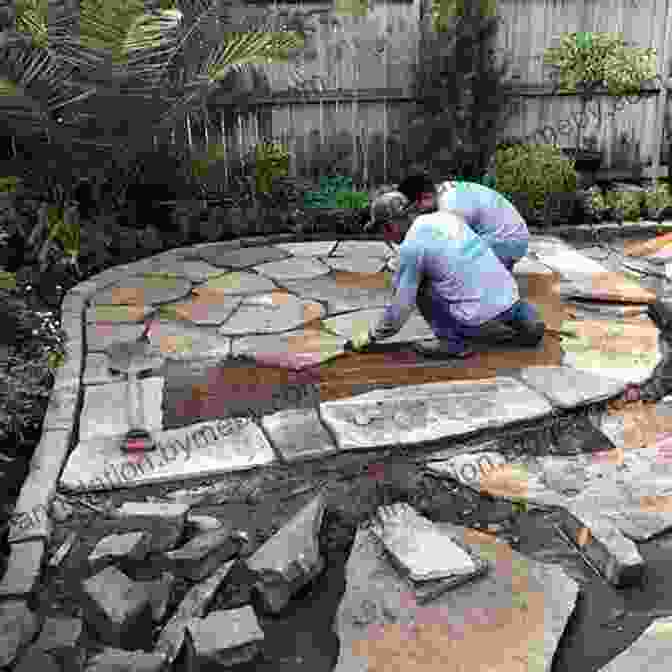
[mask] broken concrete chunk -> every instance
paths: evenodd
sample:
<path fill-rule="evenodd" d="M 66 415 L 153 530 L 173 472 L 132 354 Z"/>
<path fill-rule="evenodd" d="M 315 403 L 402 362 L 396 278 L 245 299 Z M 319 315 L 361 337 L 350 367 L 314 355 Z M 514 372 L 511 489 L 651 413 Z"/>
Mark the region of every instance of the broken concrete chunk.
<path fill-rule="evenodd" d="M 165 660 L 160 654 L 154 653 L 147 653 L 143 651 L 130 651 L 112 648 L 108 648 L 101 653 L 92 657 L 87 666 L 86 672 L 159 672 L 164 669 Z"/>
<path fill-rule="evenodd" d="M 7 564 L 7 568 L 0 584 L 0 597 L 18 597 L 26 595 L 32 592 L 40 576 L 42 563 L 45 552 L 45 540 L 31 540 L 11 544 L 11 551 Z"/>
<path fill-rule="evenodd" d="M 429 520 L 421 516 L 411 507 L 404 503 L 398 503 L 388 507 L 379 507 L 372 531 L 383 543 L 385 547 L 412 581 L 425 581 L 443 578 L 459 574 L 469 574 L 475 570 L 475 564 L 471 557 L 447 535 L 443 533 Z"/>
<path fill-rule="evenodd" d="M 235 561 L 231 561 L 224 564 L 205 580 L 195 585 L 190 589 L 177 608 L 175 612 L 158 637 L 155 650 L 166 658 L 168 663 L 172 663 L 177 656 L 183 644 L 186 627 L 191 619 L 203 616 L 212 602 L 215 594 L 227 577 Z"/>
<path fill-rule="evenodd" d="M 259 575 L 259 580 L 256 586 L 264 601 L 266 608 L 273 613 L 278 613 L 286 606 L 294 593 L 321 573 L 324 567 L 324 561 L 319 551 L 318 536 L 325 508 L 325 504 L 322 495 L 318 495 L 267 541 L 246 561 L 248 568 Z"/>
<path fill-rule="evenodd" d="M 564 530 L 576 544 L 581 551 L 610 583 L 618 587 L 632 584 L 641 580 L 644 570 L 644 561 L 634 542 L 624 536 L 613 522 L 584 506 L 570 505 L 568 509 L 570 516 L 562 525 Z"/>
<path fill-rule="evenodd" d="M 93 563 L 104 558 L 111 559 L 143 560 L 149 551 L 150 545 L 150 538 L 148 534 L 141 532 L 132 532 L 124 534 L 113 534 L 102 538 L 89 556 L 89 562 Z"/>
<path fill-rule="evenodd" d="M 112 512 L 112 515 L 119 518 L 140 517 L 159 517 L 164 519 L 177 520 L 185 520 L 189 509 L 188 505 L 177 503 L 171 503 L 153 502 L 149 503 L 141 502 L 126 502 L 120 507 Z"/>
<path fill-rule="evenodd" d="M 151 634 L 151 618 L 150 595 L 146 585 L 141 583 L 135 583 L 112 565 L 82 583 L 85 596 L 84 605 L 85 620 L 92 625 L 104 643 L 123 648 L 134 648 L 126 645 L 147 633 Z"/>
<path fill-rule="evenodd" d="M 201 532 L 205 532 L 218 529 L 222 527 L 222 523 L 216 518 L 211 516 L 191 515 L 187 519 L 189 523 L 193 525 Z"/>
<path fill-rule="evenodd" d="M 213 572 L 216 568 L 236 555 L 241 545 L 241 540 L 228 525 L 214 530 L 200 533 L 183 546 L 165 554 L 166 558 L 174 562 L 175 570 L 178 575 L 187 577 L 193 580 L 201 580 Z"/>
<path fill-rule="evenodd" d="M 63 649 L 70 649 L 76 647 L 82 633 L 83 623 L 80 618 L 71 618 L 64 616 L 48 616 L 45 620 L 35 647 L 43 651 L 57 651 Z"/>
<path fill-rule="evenodd" d="M 37 630 L 37 619 L 24 600 L 10 600 L 0 603 L 0 666 L 9 665 L 16 657 L 18 650 L 25 644 L 31 640 Z"/>
<path fill-rule="evenodd" d="M 646 672 L 666 672 L 669 666 L 669 661 L 672 654 L 672 617 L 655 619 L 642 634 L 627 648 L 600 669 L 600 672 L 629 672 L 633 670 L 646 670 Z"/>
<path fill-rule="evenodd" d="M 168 503 L 154 503 L 128 502 L 112 512 L 112 517 L 121 518 L 139 528 L 151 532 L 151 552 L 164 552 L 173 548 L 183 536 L 189 508 L 186 504 Z"/>
<path fill-rule="evenodd" d="M 162 572 L 161 578 L 155 581 L 145 582 L 147 588 L 149 592 L 152 611 L 152 619 L 156 623 L 162 622 L 166 613 L 168 603 L 170 599 L 175 578 L 170 572 Z"/>
<path fill-rule="evenodd" d="M 196 659 L 199 664 L 214 663 L 228 667 L 252 660 L 259 652 L 259 642 L 263 641 L 264 635 L 257 620 L 256 614 L 250 605 L 237 609 L 211 612 L 206 619 L 195 619 L 191 621 L 188 627 L 193 642 Z"/>
<path fill-rule="evenodd" d="M 17 665 L 14 669 L 14 672 L 35 672 L 39 669 L 39 672 L 62 672 L 61 667 L 54 656 L 46 652 L 31 647 L 19 660 Z"/>

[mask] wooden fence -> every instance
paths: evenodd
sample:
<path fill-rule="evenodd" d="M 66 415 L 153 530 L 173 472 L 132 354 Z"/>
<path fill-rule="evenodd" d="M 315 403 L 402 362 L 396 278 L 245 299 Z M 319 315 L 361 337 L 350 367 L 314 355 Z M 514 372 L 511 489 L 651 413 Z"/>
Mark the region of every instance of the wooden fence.
<path fill-rule="evenodd" d="M 272 95 L 250 99 L 243 111 L 219 93 L 209 102 L 210 120 L 191 129 L 176 129 L 175 142 L 202 144 L 208 127 L 208 142 L 223 142 L 232 157 L 231 168 L 234 173 L 241 159 L 263 136 L 284 140 L 292 153 L 291 174 L 305 177 L 319 172 L 325 161 L 316 153 L 316 138 L 337 146 L 350 142 L 350 154 L 340 165 L 363 182 L 395 180 L 400 170 L 405 123 L 415 101 L 412 95 L 412 69 L 417 60 L 422 27 L 428 23 L 430 0 L 387 0 L 370 8 L 366 18 L 337 13 L 341 26 L 315 21 L 314 43 L 318 58 L 304 65 L 303 74 L 313 84 L 312 91 L 298 95 L 285 90 L 290 71 L 288 65 L 278 64 L 271 75 Z M 641 98 L 615 112 L 613 97 L 601 96 L 602 123 L 591 117 L 585 135 L 595 137 L 607 168 L 629 168 L 637 164 L 645 165 L 644 175 L 660 175 L 669 145 L 667 97 L 672 23 L 672 0 L 498 0 L 498 14 L 502 20 L 497 47 L 512 62 L 510 85 L 512 93 L 523 98 L 520 114 L 512 118 L 502 135 L 554 140 L 567 147 L 574 146 L 576 132 L 568 120 L 580 108 L 577 96 L 555 95 L 542 59 L 545 48 L 556 44 L 562 33 L 580 31 L 615 32 L 636 46 L 657 48 L 658 71 L 666 85 L 643 90 Z M 298 2 L 299 8 L 318 17 L 330 13 L 330 4 Z"/>

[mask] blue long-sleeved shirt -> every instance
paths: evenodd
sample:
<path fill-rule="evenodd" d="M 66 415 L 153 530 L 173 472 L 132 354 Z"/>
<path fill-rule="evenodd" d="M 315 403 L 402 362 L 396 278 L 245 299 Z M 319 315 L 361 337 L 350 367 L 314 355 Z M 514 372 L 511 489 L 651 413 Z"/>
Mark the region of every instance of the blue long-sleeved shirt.
<path fill-rule="evenodd" d="M 417 216 L 399 249 L 399 266 L 393 278 L 394 295 L 379 321 L 369 332 L 374 340 L 382 340 L 397 334 L 407 321 L 415 308 L 420 284 L 424 278 L 431 283 L 431 292 L 450 307 L 447 312 L 457 321 L 472 326 L 483 324 L 509 309 L 520 298 L 516 282 L 485 242 L 458 216 L 451 213 L 438 211 L 433 213 Z"/>
<path fill-rule="evenodd" d="M 463 215 L 471 228 L 488 242 L 499 241 L 529 241 L 529 231 L 523 218 L 513 204 L 498 192 L 481 184 L 470 182 L 457 181 L 453 183 L 445 182 L 437 186 L 438 192 L 438 208 L 442 210 L 451 209 Z"/>

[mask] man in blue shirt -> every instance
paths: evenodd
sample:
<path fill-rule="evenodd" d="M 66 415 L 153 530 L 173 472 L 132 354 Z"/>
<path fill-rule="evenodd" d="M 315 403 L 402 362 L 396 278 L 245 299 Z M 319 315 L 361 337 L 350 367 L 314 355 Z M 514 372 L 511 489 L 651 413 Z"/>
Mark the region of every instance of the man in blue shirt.
<path fill-rule="evenodd" d="M 525 221 L 513 204 L 507 199 L 496 191 L 478 183 L 461 181 L 446 181 L 436 186 L 426 174 L 418 173 L 409 176 L 400 183 L 398 190 L 423 211 L 435 209 L 457 212 L 464 217 L 471 228 L 489 244 L 493 251 L 508 270 L 512 271 L 515 264 L 527 254 L 529 234 Z"/>
<path fill-rule="evenodd" d="M 514 344 L 535 347 L 543 338 L 544 326 L 534 308 L 520 299 L 516 282 L 491 249 L 466 223 L 465 219 L 456 213 L 437 211 L 419 215 L 401 192 L 389 192 L 372 203 L 371 214 L 375 223 L 383 225 L 386 238 L 400 245 L 398 267 L 393 278 L 394 296 L 375 327 L 354 333 L 349 345 L 356 350 L 362 350 L 373 342 L 391 337 L 399 332 L 417 306 L 437 337 L 437 341 L 427 345 L 416 343 L 416 350 L 426 356 L 465 358 L 474 352 L 466 346 L 465 339 L 481 337 L 484 325 L 496 321 L 512 328 Z"/>

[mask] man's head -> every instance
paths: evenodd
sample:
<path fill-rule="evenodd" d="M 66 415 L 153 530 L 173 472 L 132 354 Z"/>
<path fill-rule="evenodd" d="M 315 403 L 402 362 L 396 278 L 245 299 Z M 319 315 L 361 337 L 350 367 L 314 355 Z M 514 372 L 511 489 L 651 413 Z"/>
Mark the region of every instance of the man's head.
<path fill-rule="evenodd" d="M 420 210 L 425 212 L 430 211 L 436 208 L 436 199 L 437 195 L 436 190 L 436 186 L 427 173 L 422 172 L 418 172 L 409 175 L 399 184 L 398 191 L 402 193 L 406 198 Z"/>
<path fill-rule="evenodd" d="M 371 205 L 371 218 L 373 225 L 382 227 L 385 238 L 389 241 L 401 244 L 408 230 L 412 224 L 414 215 L 418 213 L 411 209 L 411 203 L 400 191 L 390 191 L 375 198 Z"/>

